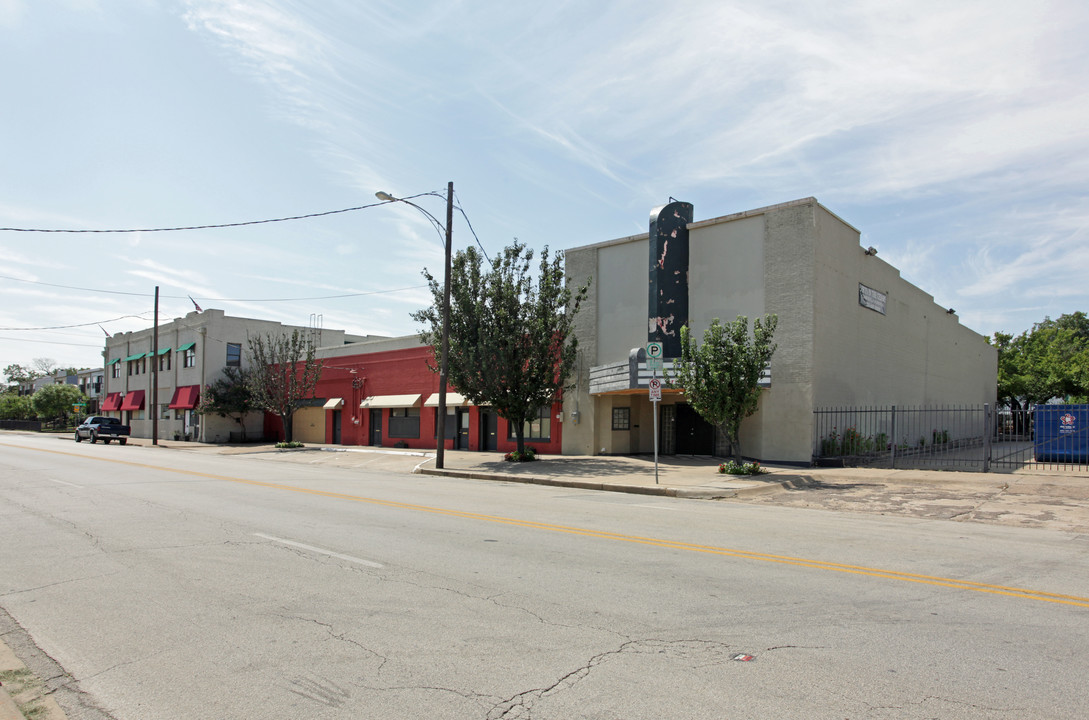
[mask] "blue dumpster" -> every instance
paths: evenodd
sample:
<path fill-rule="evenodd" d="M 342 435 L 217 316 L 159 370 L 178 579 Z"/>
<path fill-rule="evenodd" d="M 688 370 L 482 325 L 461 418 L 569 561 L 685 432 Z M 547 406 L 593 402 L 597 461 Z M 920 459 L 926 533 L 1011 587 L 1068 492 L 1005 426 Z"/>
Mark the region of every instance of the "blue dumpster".
<path fill-rule="evenodd" d="M 1084 464 L 1089 462 L 1089 404 L 1063 404 L 1061 405 L 1036 405 L 1034 415 L 1035 443 L 1034 452 L 1037 462 Z"/>

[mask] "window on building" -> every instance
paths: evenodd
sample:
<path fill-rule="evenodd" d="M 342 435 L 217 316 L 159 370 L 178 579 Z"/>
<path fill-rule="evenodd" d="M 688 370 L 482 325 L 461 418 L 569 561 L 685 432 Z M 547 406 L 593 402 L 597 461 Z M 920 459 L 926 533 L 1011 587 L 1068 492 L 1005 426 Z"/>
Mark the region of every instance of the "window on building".
<path fill-rule="evenodd" d="M 170 420 L 172 414 L 168 404 L 160 404 L 160 419 Z"/>
<path fill-rule="evenodd" d="M 457 437 L 457 421 L 456 412 L 453 408 L 449 408 L 446 416 L 444 428 L 444 434 L 446 439 L 451 439 Z M 434 410 L 435 422 L 434 437 L 438 438 L 438 408 Z"/>
<path fill-rule="evenodd" d="M 630 411 L 630 407 L 614 407 L 612 410 L 612 431 L 625 431 L 631 429 Z"/>
<path fill-rule="evenodd" d="M 550 441 L 551 417 L 551 410 L 550 406 L 545 406 L 538 409 L 536 414 L 531 416 L 526 422 L 524 426 L 524 439 L 527 441 Z M 516 439 L 515 427 L 513 423 L 508 423 L 508 439 L 512 440 Z"/>
<path fill-rule="evenodd" d="M 168 351 L 163 354 L 159 356 L 158 360 L 159 364 L 159 372 L 171 370 L 171 355 L 172 353 Z"/>
<path fill-rule="evenodd" d="M 226 343 L 226 365 L 232 367 L 240 367 L 241 363 L 242 347 L 240 343 Z"/>
<path fill-rule="evenodd" d="M 420 438 L 420 408 L 398 408 L 389 410 L 388 437 L 393 438 Z"/>
<path fill-rule="evenodd" d="M 184 352 L 183 361 L 183 368 L 191 368 L 195 367 L 195 359 L 196 355 L 195 346 L 186 349 Z"/>
<path fill-rule="evenodd" d="M 119 362 L 112 364 L 111 378 L 116 379 L 121 378 L 121 366 Z"/>

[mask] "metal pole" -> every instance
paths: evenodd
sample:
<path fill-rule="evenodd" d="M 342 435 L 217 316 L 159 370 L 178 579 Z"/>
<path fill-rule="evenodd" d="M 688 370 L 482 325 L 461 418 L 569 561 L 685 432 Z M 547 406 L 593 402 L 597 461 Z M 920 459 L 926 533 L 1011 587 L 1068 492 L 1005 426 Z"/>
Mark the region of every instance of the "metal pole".
<path fill-rule="evenodd" d="M 891 461 L 890 463 L 892 468 L 896 468 L 897 436 L 896 405 L 891 405 L 891 435 L 892 439 L 891 448 Z"/>
<path fill-rule="evenodd" d="M 994 424 L 989 403 L 985 403 L 983 407 L 983 434 L 984 438 L 983 451 L 983 461 L 982 472 L 990 472 L 990 466 L 992 446 L 992 435 L 994 431 Z"/>
<path fill-rule="evenodd" d="M 436 468 L 444 469 L 446 413 L 446 394 L 448 370 L 450 301 L 453 200 L 453 181 L 448 182 L 446 222 L 444 281 L 442 317 L 442 327 L 437 430 Z"/>
<path fill-rule="evenodd" d="M 658 419 L 659 403 L 655 400 L 652 404 L 653 410 L 654 446 L 655 468 L 655 485 L 659 484 L 659 473 L 658 456 L 659 448 L 658 425 Z"/>
<path fill-rule="evenodd" d="M 159 383 L 158 367 L 159 357 L 158 327 L 159 307 L 159 286 L 155 286 L 154 325 L 152 355 L 152 376 L 151 411 L 153 418 L 152 436 L 153 445 L 158 445 L 158 430 L 159 416 L 158 405 Z"/>

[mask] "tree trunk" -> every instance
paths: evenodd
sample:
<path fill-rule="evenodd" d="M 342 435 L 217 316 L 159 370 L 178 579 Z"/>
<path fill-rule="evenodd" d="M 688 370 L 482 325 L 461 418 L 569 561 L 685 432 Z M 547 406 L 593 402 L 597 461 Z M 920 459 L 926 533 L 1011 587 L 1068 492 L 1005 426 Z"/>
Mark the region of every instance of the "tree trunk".
<path fill-rule="evenodd" d="M 525 423 L 523 422 L 517 424 L 515 428 L 516 440 L 516 447 L 519 454 L 523 454 L 525 450 L 525 446 L 524 433 Z"/>
<path fill-rule="evenodd" d="M 284 441 L 288 443 L 292 442 L 293 436 L 293 415 L 291 414 L 281 415 L 285 439 Z"/>

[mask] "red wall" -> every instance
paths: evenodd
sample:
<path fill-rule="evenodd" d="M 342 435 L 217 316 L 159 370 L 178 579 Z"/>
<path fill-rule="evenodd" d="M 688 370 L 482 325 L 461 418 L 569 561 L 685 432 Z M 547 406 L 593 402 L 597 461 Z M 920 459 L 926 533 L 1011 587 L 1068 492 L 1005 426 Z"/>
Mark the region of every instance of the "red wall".
<path fill-rule="evenodd" d="M 326 359 L 314 396 L 321 399 L 342 398 L 340 445 L 370 445 L 370 409 L 359 407 L 363 399 L 370 396 L 420 394 L 420 430 L 418 438 L 389 438 L 389 409 L 382 409 L 382 447 L 392 447 L 399 442 L 408 448 L 435 449 L 436 408 L 421 407 L 438 389 L 438 375 L 426 366 L 433 352 L 428 346 Z M 562 424 L 556 417 L 562 412 L 562 402 L 557 402 L 552 406 L 549 442 L 526 441 L 541 454 L 561 454 Z M 469 428 L 468 449 L 474 451 L 482 449 L 480 408 L 471 406 L 463 409 L 469 413 Z M 497 447 L 500 453 L 516 449 L 515 439 L 508 440 L 509 424 L 504 418 L 498 418 Z M 266 436 L 284 436 L 278 417 L 265 415 Z M 333 444 L 333 410 L 326 410 L 326 443 Z M 446 449 L 454 449 L 455 439 L 446 439 Z M 447 424 L 454 420 L 449 414 Z"/>

